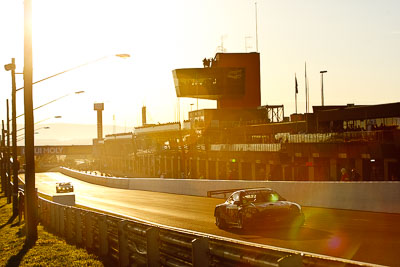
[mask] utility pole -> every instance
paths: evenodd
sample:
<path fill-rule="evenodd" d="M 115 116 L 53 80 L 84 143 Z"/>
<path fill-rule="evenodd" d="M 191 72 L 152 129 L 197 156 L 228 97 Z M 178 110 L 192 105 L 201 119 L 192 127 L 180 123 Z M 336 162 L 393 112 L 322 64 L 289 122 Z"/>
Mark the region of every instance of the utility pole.
<path fill-rule="evenodd" d="M 12 110 L 12 151 L 13 165 L 12 163 L 13 185 L 12 192 L 13 200 L 12 198 L 13 206 L 13 214 L 14 216 L 18 215 L 18 173 L 19 167 L 17 159 L 17 147 L 16 134 L 17 130 L 16 123 L 16 81 L 15 76 L 16 72 L 15 71 L 16 67 L 15 62 L 15 58 L 12 58 L 10 64 L 6 64 L 4 67 L 6 71 L 11 71 L 12 85 L 12 104 L 11 102 Z"/>
<path fill-rule="evenodd" d="M 3 156 L 4 158 L 2 143 L 2 136 L 0 133 L 0 169 L 1 185 L 1 193 L 4 193 L 5 195 L 5 179 L 3 175 Z"/>
<path fill-rule="evenodd" d="M 8 202 L 8 193 L 9 195 L 8 189 L 9 189 L 7 176 L 6 175 L 6 161 L 7 155 L 6 157 L 5 141 L 5 137 L 4 120 L 2 120 L 2 133 L 1 146 L 2 150 L 1 169 L 1 175 L 4 187 L 3 190 L 7 199 L 7 204 Z"/>
<path fill-rule="evenodd" d="M 17 140 L 16 135 L 17 131 L 16 116 L 16 91 L 15 68 L 15 58 L 12 58 L 12 63 L 13 69 L 11 70 L 12 78 L 12 146 L 13 168 L 13 214 L 14 216 L 18 215 L 18 175 L 19 165 L 17 157 Z"/>
<path fill-rule="evenodd" d="M 32 87 L 33 66 L 32 61 L 32 0 L 25 0 L 24 3 L 24 79 L 24 96 L 25 130 L 25 158 L 26 162 L 25 181 L 25 193 L 26 229 L 27 231 L 26 244 L 34 244 L 37 239 L 37 200 L 35 186 L 35 173 L 34 150 L 34 123 L 33 110 Z"/>
<path fill-rule="evenodd" d="M 7 199 L 7 203 L 11 203 L 12 192 L 11 183 L 11 173 L 10 154 L 10 127 L 9 120 L 10 122 L 9 115 L 9 102 L 7 98 L 6 102 L 7 114 L 7 125 L 6 123 L 7 129 L 7 136 L 6 153 L 7 157 L 5 158 L 7 159 L 6 163 L 7 179 L 8 194 Z"/>

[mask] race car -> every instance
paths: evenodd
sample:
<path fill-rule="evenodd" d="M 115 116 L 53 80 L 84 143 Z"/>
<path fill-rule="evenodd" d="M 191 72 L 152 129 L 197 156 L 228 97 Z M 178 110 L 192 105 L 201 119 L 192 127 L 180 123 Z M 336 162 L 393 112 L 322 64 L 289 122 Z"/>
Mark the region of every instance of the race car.
<path fill-rule="evenodd" d="M 304 215 L 300 205 L 286 200 L 273 190 L 268 188 L 262 188 L 258 189 L 245 189 L 236 191 L 223 203 L 216 206 L 214 213 L 217 227 L 222 228 L 235 227 L 245 230 L 251 227 L 301 227 L 304 223 Z"/>
<path fill-rule="evenodd" d="M 74 188 L 72 184 L 70 183 L 72 182 L 58 182 L 60 183 L 56 183 L 56 191 L 57 193 L 72 192 L 74 191 Z"/>

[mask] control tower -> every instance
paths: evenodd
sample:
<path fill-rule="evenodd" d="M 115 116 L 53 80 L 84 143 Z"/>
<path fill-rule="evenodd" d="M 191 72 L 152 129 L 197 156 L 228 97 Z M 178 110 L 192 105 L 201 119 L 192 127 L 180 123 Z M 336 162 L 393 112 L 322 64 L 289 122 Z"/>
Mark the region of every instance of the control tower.
<path fill-rule="evenodd" d="M 261 105 L 260 78 L 260 53 L 217 53 L 213 59 L 203 59 L 204 68 L 195 68 L 177 69 L 173 70 L 174 81 L 177 97 L 187 97 L 214 100 L 217 100 L 217 109 L 232 109 L 255 108 Z"/>

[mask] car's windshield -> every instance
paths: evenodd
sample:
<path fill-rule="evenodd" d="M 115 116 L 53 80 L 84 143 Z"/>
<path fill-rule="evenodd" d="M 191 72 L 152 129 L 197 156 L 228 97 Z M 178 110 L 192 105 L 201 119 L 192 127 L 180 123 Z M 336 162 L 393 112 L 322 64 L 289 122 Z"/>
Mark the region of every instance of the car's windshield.
<path fill-rule="evenodd" d="M 245 204 L 251 203 L 270 202 L 274 202 L 279 201 L 284 199 L 280 197 L 280 195 L 275 192 L 271 191 L 250 191 L 246 192 L 243 192 L 242 197 L 242 203 Z"/>

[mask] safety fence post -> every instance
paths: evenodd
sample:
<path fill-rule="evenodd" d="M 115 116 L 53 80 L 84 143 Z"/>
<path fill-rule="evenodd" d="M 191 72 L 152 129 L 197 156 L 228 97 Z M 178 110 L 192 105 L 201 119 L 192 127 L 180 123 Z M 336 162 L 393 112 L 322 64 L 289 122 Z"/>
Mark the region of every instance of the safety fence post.
<path fill-rule="evenodd" d="M 290 254 L 292 255 L 288 255 L 281 258 L 277 261 L 279 267 L 303 267 L 303 260 L 301 255 L 297 254 Z"/>
<path fill-rule="evenodd" d="M 99 243 L 100 241 L 99 248 L 100 252 L 99 250 L 101 256 L 107 256 L 108 254 L 109 247 L 108 242 L 108 233 L 107 220 L 106 216 L 102 215 L 103 216 L 99 216 L 98 220 L 99 238 Z"/>
<path fill-rule="evenodd" d="M 152 267 L 159 267 L 160 265 L 160 253 L 159 249 L 160 245 L 159 230 L 160 229 L 152 227 L 154 228 L 150 228 L 146 231 L 147 245 L 147 266 Z"/>
<path fill-rule="evenodd" d="M 43 224 L 43 217 L 42 219 L 43 213 L 43 209 L 42 211 L 43 207 L 42 209 L 43 203 L 42 201 L 39 197 L 38 200 L 38 221 L 42 221 Z"/>
<path fill-rule="evenodd" d="M 86 212 L 84 216 L 85 216 L 85 224 L 86 244 L 86 248 L 91 249 L 93 245 L 93 220 L 90 212 Z"/>
<path fill-rule="evenodd" d="M 71 241 L 72 239 L 72 225 L 73 227 L 72 220 L 73 222 L 72 213 L 72 208 L 70 207 L 66 207 L 66 239 L 67 241 Z"/>
<path fill-rule="evenodd" d="M 82 244 L 82 217 L 81 210 L 76 210 L 75 215 L 75 223 L 76 229 L 75 227 L 76 239 L 76 243 L 80 245 Z"/>
<path fill-rule="evenodd" d="M 42 200 L 41 206 L 42 212 L 42 216 L 41 221 L 42 219 L 42 224 L 46 227 L 48 227 L 50 222 L 49 219 L 49 214 L 48 203 Z"/>
<path fill-rule="evenodd" d="M 210 265 L 209 256 L 209 243 L 207 238 L 197 238 L 192 241 L 192 261 L 193 267 L 207 267 Z"/>
<path fill-rule="evenodd" d="M 60 231 L 60 214 L 59 216 L 60 212 L 59 205 L 53 203 L 55 215 L 55 232 L 58 234 Z"/>
<path fill-rule="evenodd" d="M 55 231 L 56 227 L 56 220 L 55 213 L 55 209 L 54 205 L 50 204 L 50 208 L 49 209 L 51 218 L 51 222 L 50 227 L 52 231 Z"/>
<path fill-rule="evenodd" d="M 128 241 L 125 230 L 127 223 L 128 222 L 123 220 L 118 222 L 118 235 L 119 255 L 119 263 L 121 267 L 124 267 L 129 266 L 129 260 Z"/>
<path fill-rule="evenodd" d="M 59 208 L 59 232 L 61 236 L 65 236 L 65 210 L 63 206 L 58 206 Z"/>

